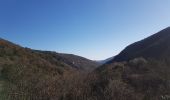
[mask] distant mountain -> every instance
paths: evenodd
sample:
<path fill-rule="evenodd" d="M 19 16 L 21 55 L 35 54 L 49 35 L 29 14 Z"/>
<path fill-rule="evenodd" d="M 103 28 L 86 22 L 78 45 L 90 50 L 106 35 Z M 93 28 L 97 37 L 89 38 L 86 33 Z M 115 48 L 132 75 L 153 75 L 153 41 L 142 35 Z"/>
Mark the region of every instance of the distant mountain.
<path fill-rule="evenodd" d="M 113 59 L 115 58 L 113 57 L 109 57 L 111 58 L 108 58 L 104 60 L 99 60 L 95 61 L 102 65 L 112 60 Z"/>
<path fill-rule="evenodd" d="M 133 59 L 139 57 L 149 58 L 160 59 L 170 58 L 170 27 L 167 28 L 147 38 L 140 41 L 134 43 L 126 47 L 121 53 L 116 56 L 115 57 L 113 61 L 110 62 L 116 61 L 120 62 L 121 61 L 125 61 Z"/>
<path fill-rule="evenodd" d="M 91 60 L 87 59 L 86 58 L 71 54 L 58 53 L 50 51 L 46 51 L 34 50 L 35 52 L 40 54 L 47 55 L 50 57 L 51 57 L 51 61 L 57 61 L 65 63 L 65 64 L 70 66 L 74 68 L 80 69 L 81 70 L 85 70 L 89 71 L 94 69 L 98 67 L 99 65 L 99 63 Z M 46 59 L 45 57 L 44 59 Z"/>

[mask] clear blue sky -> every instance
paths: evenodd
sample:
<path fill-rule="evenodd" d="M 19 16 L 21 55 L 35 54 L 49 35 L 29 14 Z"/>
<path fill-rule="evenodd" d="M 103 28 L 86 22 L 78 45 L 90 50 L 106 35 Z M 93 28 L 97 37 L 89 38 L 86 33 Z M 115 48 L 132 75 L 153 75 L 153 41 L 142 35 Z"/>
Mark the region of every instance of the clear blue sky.
<path fill-rule="evenodd" d="M 0 37 L 21 45 L 21 46 L 35 49 L 46 50 L 54 51 L 64 53 L 70 53 L 82 56 L 91 59 L 97 59 L 95 60 L 103 59 L 117 54 L 128 45 L 132 43 L 150 35 L 166 27 L 170 26 L 170 0 L 0 0 Z"/>

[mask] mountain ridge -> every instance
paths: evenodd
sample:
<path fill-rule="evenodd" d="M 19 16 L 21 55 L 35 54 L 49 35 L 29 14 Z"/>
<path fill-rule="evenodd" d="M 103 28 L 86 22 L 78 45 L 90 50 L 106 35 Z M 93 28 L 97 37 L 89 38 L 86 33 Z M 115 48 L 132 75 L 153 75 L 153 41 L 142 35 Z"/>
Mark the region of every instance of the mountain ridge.
<path fill-rule="evenodd" d="M 67 65 L 71 65 L 72 67 L 80 69 L 89 70 L 93 69 L 98 66 L 98 63 L 83 57 L 71 54 L 57 53 L 53 51 L 48 51 L 38 50 L 34 50 L 26 47 L 22 47 L 11 42 L 4 39 L 0 38 L 0 47 L 1 49 L 8 46 L 9 48 L 7 49 L 13 49 L 15 48 L 16 50 L 20 50 L 19 49 L 24 51 L 25 52 L 29 51 L 30 52 L 38 54 L 42 54 L 43 56 L 43 54 L 51 57 L 51 61 L 52 59 L 54 60 L 55 58 L 55 61 L 54 62 L 58 60 L 62 61 L 63 63 L 64 61 L 67 62 Z M 88 67 L 88 68 L 84 68 L 86 67 L 85 65 L 89 66 Z M 91 67 L 92 67 L 94 68 L 89 68 Z"/>
<path fill-rule="evenodd" d="M 114 61 L 124 61 L 128 60 L 133 59 L 136 57 L 142 57 L 147 58 L 151 57 L 158 58 L 162 55 L 157 55 L 160 54 L 158 50 L 163 49 L 161 50 L 165 50 L 165 52 L 169 52 L 168 51 L 170 47 L 169 44 L 170 46 L 170 40 L 169 42 L 170 36 L 170 27 L 168 27 L 164 29 L 163 30 L 158 32 L 155 34 L 151 35 L 151 36 L 144 39 L 140 41 L 134 43 L 128 46 L 116 56 L 115 57 L 111 62 L 107 62 L 110 63 Z M 167 46 L 164 46 L 165 45 Z M 160 48 L 157 48 L 158 47 Z"/>

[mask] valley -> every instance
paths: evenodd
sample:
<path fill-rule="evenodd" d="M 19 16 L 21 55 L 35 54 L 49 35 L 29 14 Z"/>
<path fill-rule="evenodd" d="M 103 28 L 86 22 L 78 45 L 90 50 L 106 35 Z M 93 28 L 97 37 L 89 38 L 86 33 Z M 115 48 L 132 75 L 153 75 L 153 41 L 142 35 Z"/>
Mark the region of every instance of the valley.
<path fill-rule="evenodd" d="M 161 100 L 162 95 L 170 95 L 170 83 L 169 85 L 170 77 L 170 38 L 170 29 L 169 27 L 151 36 L 140 41 L 134 43 L 130 45 L 117 55 L 106 60 L 102 61 L 102 64 L 98 62 L 87 59 L 86 58 L 71 54 L 63 54 L 51 51 L 34 50 L 29 48 L 26 48 L 16 44 L 0 38 L 0 99 L 5 100 Z M 17 94 L 14 96 L 11 94 Z"/>

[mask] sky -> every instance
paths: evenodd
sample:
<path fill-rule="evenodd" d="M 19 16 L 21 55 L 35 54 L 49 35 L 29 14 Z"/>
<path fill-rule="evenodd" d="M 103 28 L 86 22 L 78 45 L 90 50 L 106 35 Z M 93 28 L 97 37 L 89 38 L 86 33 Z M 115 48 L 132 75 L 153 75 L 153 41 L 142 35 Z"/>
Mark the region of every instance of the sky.
<path fill-rule="evenodd" d="M 69 53 L 85 57 L 94 60 L 101 60 L 116 55 L 127 46 L 132 43 L 138 41 L 159 31 L 169 26 L 170 26 L 170 0 L 0 0 L 0 37 L 13 42 L 20 45 L 24 47 L 28 47 L 33 49 L 54 51 L 62 53 Z"/>

